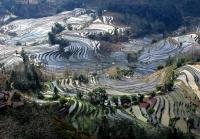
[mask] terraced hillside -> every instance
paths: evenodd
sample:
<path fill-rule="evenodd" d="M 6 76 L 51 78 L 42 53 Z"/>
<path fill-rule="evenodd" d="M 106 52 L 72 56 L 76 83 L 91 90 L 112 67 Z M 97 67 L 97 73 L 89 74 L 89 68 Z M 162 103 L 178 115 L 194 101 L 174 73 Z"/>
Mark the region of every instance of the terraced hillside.
<path fill-rule="evenodd" d="M 160 126 L 170 127 L 174 126 L 174 127 L 178 128 L 185 133 L 190 131 L 188 130 L 191 128 L 198 129 L 199 127 L 199 113 L 199 108 L 198 110 L 199 102 L 199 65 L 186 65 L 179 69 L 179 75 L 176 80 L 175 83 L 173 91 L 163 94 L 155 96 L 156 100 L 156 101 L 155 105 L 151 105 L 148 107 L 144 107 L 146 108 L 141 107 L 142 114 L 152 123 L 162 125 Z M 153 109 L 153 113 L 148 113 L 149 109 Z M 190 122 L 188 122 L 192 120 L 194 125 L 191 127 Z M 144 102 L 148 104 L 149 104 L 149 101 Z"/>
<path fill-rule="evenodd" d="M 108 107 L 103 109 L 100 106 L 99 108 L 94 106 L 89 103 L 76 100 L 76 99 L 71 98 L 70 97 L 64 105 L 64 106 L 60 111 L 61 114 L 65 116 L 66 116 L 66 120 L 71 120 L 69 121 L 73 123 L 73 126 L 82 131 L 90 131 L 90 133 L 96 133 L 99 127 L 99 123 L 102 118 L 103 117 L 107 117 L 110 122 L 111 119 L 111 121 L 127 119 L 132 121 L 135 122 L 134 118 L 132 117 L 126 112 L 122 110 Z M 70 116 L 70 119 L 69 118 Z"/>
<path fill-rule="evenodd" d="M 185 93 L 188 96 L 190 96 L 190 98 L 196 101 L 199 101 L 200 97 L 199 86 L 199 80 L 200 74 L 199 74 L 200 72 L 199 65 L 187 65 L 185 66 L 181 69 L 181 70 L 180 74 L 178 78 L 178 81 L 176 83 L 176 87 L 182 89 L 181 91 Z"/>
<path fill-rule="evenodd" d="M 7 46 L 1 45 L 0 46 L 0 62 L 5 64 L 3 65 L 6 67 L 8 67 L 13 66 L 18 64 L 18 63 L 22 62 L 22 58 L 18 55 L 17 56 L 16 51 L 20 51 L 22 49 L 18 48 L 15 48 Z"/>
<path fill-rule="evenodd" d="M 130 122 L 135 123 L 140 127 L 144 127 L 144 130 L 150 129 L 155 130 L 159 128 L 176 128 L 186 133 L 200 129 L 200 112 L 199 108 L 200 96 L 199 86 L 200 80 L 200 72 L 199 59 L 194 60 L 192 57 L 189 62 L 185 60 L 180 60 L 179 55 L 196 56 L 190 54 L 198 53 L 200 49 L 199 36 L 198 31 L 175 37 L 161 38 L 157 41 L 149 37 L 132 39 L 128 34 L 130 28 L 124 25 L 120 25 L 115 21 L 115 16 L 104 14 L 98 16 L 96 11 L 92 10 L 78 8 L 71 11 L 66 11 L 52 16 L 35 19 L 24 19 L 16 20 L 0 27 L 0 68 L 2 77 L 7 76 L 5 83 L 8 90 L 16 89 L 14 84 L 18 82 L 22 84 L 27 81 L 23 86 L 28 90 L 22 90 L 22 96 L 28 102 L 34 102 L 43 105 L 59 105 L 59 112 L 60 116 L 71 123 L 75 129 L 92 134 L 97 133 L 100 127 L 102 118 L 112 122 L 128 120 Z M 27 88 L 30 82 L 38 87 L 36 90 Z M 168 66 L 166 60 L 171 60 L 170 57 L 175 59 Z M 15 73 L 16 67 L 21 62 L 18 72 Z M 122 41 L 124 36 L 126 41 Z M 23 73 L 19 72 L 23 69 Z"/>
<path fill-rule="evenodd" d="M 141 64 L 140 63 L 139 69 L 150 70 L 156 70 L 157 66 L 160 65 L 165 64 L 165 62 L 169 57 L 173 57 L 177 55 L 182 54 L 189 52 L 195 51 L 200 49 L 199 41 L 199 37 L 198 34 L 189 34 L 187 35 L 175 37 L 170 37 L 153 44 L 149 47 L 144 50 L 138 59 Z"/>
<path fill-rule="evenodd" d="M 23 47 L 30 55 L 34 55 L 35 62 L 48 61 L 48 65 L 49 69 L 52 68 L 61 69 L 63 70 L 65 66 L 71 66 L 71 69 L 86 69 L 86 67 L 90 67 L 94 70 L 97 63 L 100 58 L 102 64 L 104 62 L 105 67 L 109 66 L 115 59 L 118 55 L 113 55 L 110 59 L 106 59 L 102 57 L 99 53 L 102 44 L 98 41 L 92 40 L 87 38 L 88 35 L 99 34 L 103 34 L 108 33 L 113 34 L 116 28 L 118 33 L 122 33 L 128 29 L 127 27 L 120 27 L 116 26 L 113 22 L 113 17 L 102 16 L 102 18 L 97 17 L 94 11 L 90 10 L 80 9 L 76 9 L 74 10 L 61 13 L 54 16 L 40 18 L 38 19 L 27 19 L 17 20 L 10 23 L 0 28 L 0 43 L 3 45 L 7 45 L 15 47 Z M 48 42 L 48 34 L 51 30 L 55 23 L 59 23 L 64 27 L 64 31 L 59 34 L 58 37 L 69 41 L 71 46 L 66 47 L 65 51 L 69 55 L 66 57 L 62 57 L 56 46 L 51 46 Z M 43 47 L 45 49 L 40 49 Z"/>

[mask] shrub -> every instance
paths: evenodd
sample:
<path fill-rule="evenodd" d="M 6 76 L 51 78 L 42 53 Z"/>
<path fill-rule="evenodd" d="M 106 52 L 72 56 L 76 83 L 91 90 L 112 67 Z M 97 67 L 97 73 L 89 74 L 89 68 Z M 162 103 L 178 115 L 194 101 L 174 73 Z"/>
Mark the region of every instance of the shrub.
<path fill-rule="evenodd" d="M 86 76 L 81 74 L 78 78 L 79 82 L 85 83 L 86 84 L 89 82 L 88 78 Z"/>
<path fill-rule="evenodd" d="M 49 32 L 48 35 L 48 39 L 50 44 L 55 45 L 56 43 L 56 35 L 51 32 Z"/>
<path fill-rule="evenodd" d="M 131 103 L 131 100 L 129 96 L 124 95 L 120 97 L 120 98 L 122 105 L 126 104 Z"/>
<path fill-rule="evenodd" d="M 144 96 L 145 95 L 141 94 L 139 96 L 139 102 L 143 102 Z"/>
<path fill-rule="evenodd" d="M 173 59 L 170 55 L 166 61 L 166 67 L 169 66 L 173 65 L 174 61 L 174 57 Z"/>
<path fill-rule="evenodd" d="M 152 115 L 155 111 L 153 108 L 149 108 L 147 112 L 148 112 L 148 115 Z"/>
<path fill-rule="evenodd" d="M 184 65 L 185 63 L 186 62 L 184 58 L 179 58 L 181 59 L 178 59 L 176 63 L 176 67 L 178 68 Z"/>
<path fill-rule="evenodd" d="M 112 96 L 111 101 L 112 99 L 112 103 L 113 101 L 117 107 L 118 105 L 118 97 L 114 96 Z"/>
<path fill-rule="evenodd" d="M 73 30 L 72 26 L 73 25 L 69 24 L 68 23 L 67 28 L 70 32 L 71 31 Z"/>
<path fill-rule="evenodd" d="M 16 46 L 21 46 L 23 44 L 21 42 L 17 41 Z"/>
<path fill-rule="evenodd" d="M 51 28 L 53 29 L 51 29 L 53 34 L 58 34 L 62 32 L 65 28 L 60 24 L 59 23 L 55 23 L 55 25 Z"/>
<path fill-rule="evenodd" d="M 159 70 L 163 69 L 165 67 L 162 65 L 158 65 L 157 68 Z"/>
<path fill-rule="evenodd" d="M 127 55 L 127 59 L 129 63 L 134 62 L 136 62 L 138 57 L 137 54 L 138 53 L 133 53 L 135 52 L 131 53 L 128 53 Z"/>
<path fill-rule="evenodd" d="M 65 97 L 61 97 L 59 100 L 59 101 L 62 106 L 68 101 Z"/>
<path fill-rule="evenodd" d="M 172 80 L 167 81 L 164 85 L 165 91 L 173 91 L 173 89 L 174 81 Z"/>

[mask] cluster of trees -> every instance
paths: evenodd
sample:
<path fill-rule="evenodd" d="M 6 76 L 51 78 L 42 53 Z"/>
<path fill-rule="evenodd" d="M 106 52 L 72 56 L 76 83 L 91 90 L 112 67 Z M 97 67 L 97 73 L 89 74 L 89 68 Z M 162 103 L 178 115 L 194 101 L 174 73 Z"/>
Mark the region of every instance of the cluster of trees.
<path fill-rule="evenodd" d="M 22 47 L 21 56 L 23 60 L 23 62 L 25 65 L 29 64 L 29 58 L 27 54 L 23 48 Z"/>
<path fill-rule="evenodd" d="M 114 104 L 115 103 L 116 106 L 119 106 L 119 98 L 121 102 L 121 104 L 124 108 L 125 106 L 125 108 L 131 106 L 129 104 L 137 105 L 141 102 L 143 102 L 144 96 L 145 95 L 140 94 L 142 95 L 136 96 L 130 96 L 124 95 L 120 97 L 114 96 L 111 98 L 111 100 Z"/>
<path fill-rule="evenodd" d="M 73 1 L 75 0 L 58 0 L 60 1 L 54 0 L 50 0 L 52 1 L 46 0 L 38 0 L 38 3 L 36 4 L 31 4 L 30 0 L 21 0 L 21 2 L 20 4 L 20 0 L 1 0 L 3 10 L 4 9 L 5 9 L 4 12 L 7 11 L 11 12 L 13 14 L 18 16 L 22 18 L 36 18 L 40 17 L 49 16 L 65 10 L 73 10 L 74 8 L 83 7 L 83 5 L 81 1 L 79 0 Z M 24 5 L 23 3 L 24 1 Z M 0 11 L 1 13 L 1 9 Z"/>
<path fill-rule="evenodd" d="M 165 92 L 174 90 L 173 89 L 174 81 L 176 77 L 175 73 L 174 72 L 176 69 L 181 67 L 185 65 L 186 64 L 192 64 L 200 61 L 200 57 L 199 53 L 200 53 L 197 49 L 196 51 L 191 53 L 187 54 L 178 55 L 177 57 L 172 57 L 168 56 L 170 57 L 166 60 L 166 62 L 165 66 L 161 65 L 158 65 L 157 69 L 159 70 L 164 68 L 165 67 L 170 69 L 171 71 L 168 70 L 166 71 L 164 71 L 168 74 L 165 80 L 164 85 L 160 86 L 157 86 L 157 90 L 160 91 Z M 169 71 L 170 72 L 167 72 L 167 71 Z"/>
<path fill-rule="evenodd" d="M 144 33 L 159 32 L 164 33 L 162 32 L 168 31 L 175 30 L 183 24 L 183 17 L 189 16 L 192 17 L 200 17 L 200 11 L 198 6 L 200 2 L 199 0 L 181 0 L 183 1 L 175 0 L 161 0 L 163 1 L 157 0 L 136 0 L 132 1 L 128 0 L 86 0 L 62 0 L 58 1 L 54 0 L 55 1 L 50 2 L 46 0 L 39 0 L 37 5 L 25 4 L 17 4 L 16 0 L 1 0 L 2 4 L 1 11 L 0 9 L 0 14 L 6 11 L 10 12 L 17 16 L 26 18 L 39 17 L 51 15 L 66 10 L 71 10 L 75 8 L 82 7 L 82 8 L 89 7 L 96 8 L 99 14 L 102 15 L 104 9 L 105 10 L 122 14 L 123 18 L 119 19 L 121 22 L 132 26 L 133 30 L 133 35 L 143 35 Z"/>
<path fill-rule="evenodd" d="M 86 76 L 82 74 L 78 76 L 78 81 L 82 83 L 87 84 L 89 81 L 88 77 L 86 77 Z"/>
<path fill-rule="evenodd" d="M 5 84 L 6 90 L 15 89 L 17 89 L 21 91 L 26 91 L 30 90 L 35 91 L 39 89 L 41 89 L 42 85 L 41 82 L 43 81 L 43 77 L 42 74 L 39 69 L 38 69 L 32 64 L 30 64 L 29 59 L 29 58 L 26 52 L 22 49 L 21 54 L 22 60 L 23 58 L 23 63 L 18 64 L 20 65 L 15 66 L 15 68 L 7 75 L 8 77 L 6 81 L 6 86 Z"/>
<path fill-rule="evenodd" d="M 120 69 L 119 67 L 111 67 L 113 68 L 109 68 L 107 72 L 107 73 L 111 79 L 116 79 L 120 80 L 122 77 L 127 76 L 131 76 L 135 73 L 134 72 L 133 70 Z"/>
<path fill-rule="evenodd" d="M 68 40 L 61 38 L 57 38 L 57 37 L 56 35 L 60 33 L 65 29 L 61 24 L 57 23 L 54 23 L 56 24 L 52 27 L 51 32 L 48 33 L 48 35 L 49 43 L 53 45 L 58 44 L 59 46 L 59 52 L 60 50 L 61 54 L 64 54 L 68 56 L 69 55 L 68 53 L 66 54 L 64 50 L 64 48 L 70 45 L 70 42 Z"/>
<path fill-rule="evenodd" d="M 12 71 L 9 78 L 7 82 L 10 84 L 11 89 L 13 88 L 17 89 L 21 91 L 26 91 L 30 90 L 35 91 L 39 89 L 41 89 L 42 85 L 41 83 L 42 81 L 42 74 L 34 65 L 30 64 L 26 65 L 22 64 L 20 65 L 15 67 L 15 70 Z"/>
<path fill-rule="evenodd" d="M 171 91 L 173 90 L 174 81 L 176 78 L 176 76 L 174 72 L 175 70 L 183 66 L 188 63 L 188 64 L 192 64 L 200 61 L 200 57 L 199 52 L 197 49 L 195 52 L 179 55 L 175 57 L 173 57 L 169 56 L 169 57 L 166 61 L 166 63 L 164 67 L 163 65 L 158 65 L 157 69 L 159 70 L 164 68 L 165 67 L 166 67 L 167 72 L 166 70 L 165 72 L 167 73 L 167 77 L 165 78 L 165 82 L 163 86 L 159 86 L 158 85 L 157 90 L 164 92 Z"/>
<path fill-rule="evenodd" d="M 108 33 L 108 32 L 104 34 L 101 33 L 93 35 L 88 35 L 88 39 L 89 38 L 93 40 L 104 41 L 113 43 L 120 42 L 127 42 L 129 39 L 129 30 L 128 30 L 124 33 L 118 33 L 117 29 L 115 29 L 114 32 L 114 34 Z"/>
<path fill-rule="evenodd" d="M 64 77 L 67 78 L 71 78 L 72 76 L 72 81 L 78 80 L 80 83 L 88 84 L 89 80 L 89 78 L 87 74 L 81 73 L 78 74 L 77 72 L 73 72 L 67 69 L 66 69 L 64 73 Z"/>
<path fill-rule="evenodd" d="M 200 60 L 200 51 L 198 50 L 191 50 L 194 52 L 191 52 L 179 55 L 175 57 L 171 57 L 170 55 L 166 61 L 165 67 L 174 66 L 176 68 L 178 68 L 188 63 L 193 64 L 191 63 L 199 62 Z"/>
<path fill-rule="evenodd" d="M 129 4 L 123 4 L 121 7 L 121 3 L 113 3 L 108 5 L 108 10 L 110 11 L 117 12 L 121 13 L 125 15 L 124 22 L 126 23 L 137 27 L 137 26 L 141 28 L 143 26 L 142 30 L 143 29 L 146 32 L 163 32 L 166 30 L 173 30 L 177 28 L 181 25 L 183 21 L 181 13 L 174 5 L 170 5 L 169 3 L 166 7 L 166 4 L 161 2 L 158 6 L 158 3 L 141 3 L 137 2 L 139 3 Z M 138 24 L 134 24 L 137 23 L 132 21 L 136 19 L 137 19 Z M 134 19 L 130 16 L 134 15 L 135 18 Z"/>
<path fill-rule="evenodd" d="M 5 64 L 4 63 L 0 63 L 0 70 L 2 71 L 0 71 L 2 74 L 5 70 Z"/>
<path fill-rule="evenodd" d="M 95 105 L 100 105 L 104 106 L 105 101 L 108 99 L 106 91 L 104 88 L 99 87 L 99 88 L 94 89 L 91 93 L 90 91 L 88 95 L 89 95 L 90 102 Z"/>
<path fill-rule="evenodd" d="M 166 75 L 165 76 L 164 84 L 160 86 L 157 86 L 157 90 L 160 91 L 164 92 L 173 91 L 174 82 L 176 78 L 175 72 L 173 71 L 175 71 L 175 67 L 171 66 L 173 67 L 168 67 L 165 71 Z"/>
<path fill-rule="evenodd" d="M 128 96 L 124 95 L 120 97 L 121 102 L 122 106 L 123 106 L 127 105 L 131 103 L 131 98 Z"/>
<path fill-rule="evenodd" d="M 161 0 L 137 0 L 133 1 L 129 0 L 119 0 L 115 1 L 111 0 L 105 1 L 101 0 L 97 3 L 101 3 L 98 5 L 101 5 L 99 9 L 102 10 L 97 13 L 103 13 L 101 12 L 105 9 L 112 12 L 116 12 L 122 14 L 124 18 L 119 18 L 120 22 L 130 25 L 133 29 L 132 34 L 135 35 L 142 35 L 146 33 L 160 33 L 169 32 L 173 30 L 175 30 L 179 27 L 184 24 L 183 18 L 187 16 L 195 17 L 199 17 L 200 15 L 200 11 L 198 6 L 200 2 L 199 0 L 189 0 L 191 1 L 185 0 L 180 1 L 176 0 L 170 0 L 172 1 L 165 0 L 159 1 Z M 94 0 L 94 6 L 96 2 L 95 0 Z M 91 0 L 87 0 L 90 1 L 91 3 Z"/>

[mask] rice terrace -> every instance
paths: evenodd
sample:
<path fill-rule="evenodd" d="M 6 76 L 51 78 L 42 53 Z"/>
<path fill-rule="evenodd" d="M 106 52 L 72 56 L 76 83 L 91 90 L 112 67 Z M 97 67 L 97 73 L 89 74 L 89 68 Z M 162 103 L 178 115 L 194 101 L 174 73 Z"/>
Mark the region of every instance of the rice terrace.
<path fill-rule="evenodd" d="M 200 2 L 196 0 L 176 2 L 178 0 L 140 0 L 92 0 L 0 0 L 0 139 L 80 139 L 145 139 L 150 137 L 154 139 L 200 139 L 200 134 L 200 10 Z"/>

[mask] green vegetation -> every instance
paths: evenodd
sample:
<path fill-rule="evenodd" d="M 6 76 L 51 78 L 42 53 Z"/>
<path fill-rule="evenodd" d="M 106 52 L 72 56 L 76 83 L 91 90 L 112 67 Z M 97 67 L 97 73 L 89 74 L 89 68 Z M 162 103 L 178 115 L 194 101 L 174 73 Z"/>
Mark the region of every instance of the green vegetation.
<path fill-rule="evenodd" d="M 144 95 L 142 94 L 139 95 L 139 100 L 137 101 L 142 102 L 143 102 L 144 98 Z"/>
<path fill-rule="evenodd" d="M 124 32 L 126 33 L 121 34 L 117 33 L 117 29 L 115 29 L 114 34 L 107 33 L 103 34 L 89 35 L 88 36 L 89 39 L 101 41 L 116 43 L 117 42 L 127 42 L 129 38 L 129 33 L 128 33 L 129 31 Z"/>
<path fill-rule="evenodd" d="M 200 60 L 200 56 L 198 50 L 197 52 L 190 54 L 191 53 L 187 54 L 179 55 L 175 57 L 172 58 L 170 55 L 166 62 L 166 67 L 165 71 L 166 75 L 165 80 L 163 86 L 157 86 L 157 90 L 160 91 L 165 92 L 172 91 L 173 89 L 175 77 L 176 75 L 175 76 L 175 71 L 179 68 L 187 64 L 192 64 L 190 63 L 198 62 Z M 159 65 L 157 69 L 161 69 L 164 67 Z"/>
<path fill-rule="evenodd" d="M 129 96 L 124 95 L 120 97 L 121 102 L 123 106 L 124 106 L 131 103 L 131 100 Z"/>
<path fill-rule="evenodd" d="M 82 83 L 87 84 L 89 81 L 87 77 L 84 75 L 82 74 L 78 76 L 78 81 Z"/>
<path fill-rule="evenodd" d="M 62 32 L 65 28 L 60 24 L 59 23 L 55 23 L 53 27 L 52 28 L 51 32 L 54 34 L 58 34 Z"/>
<path fill-rule="evenodd" d="M 200 61 L 200 57 L 198 49 L 197 51 L 191 53 L 179 55 L 175 57 L 173 57 L 173 58 L 169 56 L 169 57 L 166 62 L 166 66 L 165 64 L 166 67 L 174 65 L 176 69 L 177 68 L 178 68 L 185 65 L 185 64 L 189 64 L 193 63 L 198 62 Z"/>
<path fill-rule="evenodd" d="M 61 24 L 57 23 L 54 23 L 56 24 L 52 27 L 51 32 L 48 33 L 48 35 L 49 43 L 53 45 L 58 44 L 59 46 L 59 51 L 64 54 L 65 53 L 64 48 L 70 45 L 69 41 L 62 38 L 57 38 L 57 37 L 56 35 L 60 33 L 65 29 Z"/>
<path fill-rule="evenodd" d="M 54 51 L 52 46 L 51 52 L 45 49 L 45 54 L 37 53 L 37 55 L 32 55 L 36 50 L 30 51 L 31 57 L 24 49 L 19 53 L 11 52 L 8 48 L 8 53 L 12 53 L 18 58 L 22 58 L 23 62 L 16 66 L 11 71 L 9 67 L 5 73 L 4 63 L 0 64 L 1 75 L 0 86 L 0 122 L 0 138 L 38 139 L 42 138 L 55 139 L 134 139 L 144 139 L 148 138 L 159 139 L 193 139 L 192 135 L 183 133 L 176 129 L 177 120 L 181 119 L 184 123 L 184 128 L 196 128 L 200 122 L 195 119 L 198 111 L 198 98 L 194 95 L 195 101 L 189 95 L 198 89 L 198 80 L 196 72 L 199 73 L 195 65 L 193 70 L 186 72 L 183 82 L 174 86 L 177 72 L 179 68 L 187 64 L 200 61 L 200 56 L 198 51 L 167 58 L 166 65 L 158 65 L 157 69 L 162 71 L 155 73 L 150 76 L 140 77 L 144 74 L 136 74 L 137 80 L 134 75 L 134 69 L 126 69 L 124 65 L 131 67 L 132 64 L 143 70 L 145 65 L 151 70 L 151 65 L 154 69 L 154 62 L 144 62 L 154 60 L 149 49 L 149 53 L 143 62 L 137 63 L 139 54 L 131 51 L 127 53 L 127 59 L 129 64 L 125 63 L 122 68 L 117 66 L 120 62 L 115 62 L 114 58 L 108 60 L 110 53 L 115 52 L 122 48 L 121 45 L 116 45 L 113 43 L 128 41 L 131 37 L 143 35 L 147 33 L 166 33 L 176 29 L 182 25 L 183 19 L 182 13 L 176 5 L 169 3 L 156 0 L 149 1 L 145 0 L 132 2 L 131 0 L 104 1 L 90 0 L 63 0 L 57 2 L 63 6 L 58 7 L 55 3 L 56 13 L 66 9 L 69 3 L 77 4 L 89 8 L 87 3 L 93 4 L 93 2 L 102 3 L 96 8 L 99 15 L 111 14 L 114 18 L 116 26 L 127 24 L 131 26 L 132 30 L 128 30 L 123 33 L 119 33 L 117 27 L 112 33 L 108 33 L 88 36 L 90 39 L 94 39 L 101 42 L 101 50 L 97 50 L 99 43 L 89 49 L 84 49 L 76 50 L 76 43 L 72 49 L 65 53 L 66 47 L 70 46 L 70 42 L 62 36 L 67 35 L 64 33 L 65 27 L 58 23 L 53 26 L 48 34 L 49 44 L 59 46 L 59 51 Z M 73 61 L 68 63 L 69 60 L 62 58 L 72 56 L 71 50 L 74 55 L 82 55 L 87 59 L 86 64 Z M 95 13 L 88 10 L 84 11 L 79 9 L 78 12 L 71 12 L 75 18 L 79 16 L 80 12 L 84 19 L 86 14 L 90 14 L 93 19 Z M 54 65 L 61 69 L 61 66 L 70 66 L 74 72 L 67 70 L 63 74 L 61 70 L 55 72 L 54 68 L 48 69 L 54 66 L 52 61 L 59 62 Z M 70 33 L 83 35 L 85 30 L 72 31 L 74 25 L 64 24 Z M 157 90 L 167 94 L 158 96 L 152 91 L 158 83 L 164 83 L 160 86 L 157 86 Z M 94 66 L 96 62 L 90 59 L 95 52 L 94 58 L 103 64 L 100 72 L 99 63 L 96 64 L 96 72 Z M 14 110 L 15 104 L 24 99 L 24 107 L 18 107 Z M 41 3 L 46 4 L 48 0 L 42 0 L 34 7 L 39 7 Z M 11 100 L 16 102 L 8 105 L 10 94 L 13 95 Z M 37 62 L 47 65 L 49 61 L 49 66 L 35 66 Z M 88 65 L 86 72 L 75 70 L 83 70 Z M 62 59 L 66 60 L 67 63 L 61 63 Z M 104 74 L 104 69 L 108 69 L 107 74 Z M 9 42 L 7 38 L 5 33 L 5 42 Z M 18 45 L 25 45 L 18 42 L 14 42 Z M 99 52 L 103 49 L 104 56 Z M 159 125 L 169 126 L 169 129 Z M 142 92 L 135 92 L 141 88 Z M 109 91 L 109 96 L 106 91 L 107 87 Z M 3 5 L 9 7 L 4 1 Z M 9 0 L 12 5 L 14 0 Z M 40 41 L 33 44 L 39 45 Z M 186 89 L 185 93 L 180 89 Z M 157 42 L 156 38 L 152 44 Z M 156 126 L 149 125 L 150 122 Z M 128 95 L 121 95 L 121 92 Z M 16 8 L 11 8 L 12 12 Z M 3 59 L 7 57 L 5 53 Z M 76 63 L 72 67 L 71 63 Z M 50 75 L 52 79 L 47 79 Z M 185 88 L 180 85 L 185 84 Z M 133 96 L 128 96 L 134 92 Z M 192 103 L 197 103 L 194 107 Z M 33 11 L 32 6 L 28 4 Z M 93 43 L 93 41 L 84 43 Z M 183 95 L 182 93 L 187 94 L 188 96 Z M 43 10 L 45 13 L 46 6 Z M 82 68 L 77 67 L 84 65 Z M 66 23 L 68 19 L 66 15 Z M 180 43 L 180 47 L 184 44 Z M 92 62 L 92 66 L 88 63 Z M 46 7 L 51 7 L 50 4 Z M 184 68 L 188 69 L 190 66 Z M 186 85 L 188 81 L 188 88 Z M 85 34 L 91 34 L 90 32 Z"/>
<path fill-rule="evenodd" d="M 21 54 L 21 56 L 25 65 L 26 64 L 29 62 L 29 58 L 24 49 L 22 49 Z"/>
<path fill-rule="evenodd" d="M 83 7 L 82 8 L 88 7 L 93 9 L 97 9 L 98 16 L 102 16 L 104 10 L 111 12 L 115 12 L 121 14 L 123 18 L 119 18 L 117 22 L 128 24 L 132 26 L 133 30 L 130 34 L 133 35 L 144 35 L 145 33 L 164 32 L 174 30 L 183 25 L 184 21 L 184 17 L 198 17 L 200 12 L 198 5 L 200 4 L 198 0 L 184 0 L 180 1 L 176 0 L 171 1 L 165 0 L 159 1 L 161 0 L 154 0 L 150 1 L 148 0 L 132 1 L 128 0 L 124 1 L 125 0 L 120 0 L 116 1 L 112 0 L 104 1 L 106 0 L 72 0 L 52 1 L 52 2 L 45 0 L 39 0 L 37 5 L 27 4 L 17 4 L 16 0 L 2 0 L 2 6 L 0 12 L 1 15 L 7 11 L 21 18 L 31 18 L 47 16 L 67 10 L 72 10 L 75 8 Z M 187 25 L 194 24 L 186 22 Z"/>
<path fill-rule="evenodd" d="M 112 79 L 116 79 L 120 80 L 122 77 L 127 76 L 131 76 L 135 73 L 134 72 L 133 70 L 120 69 L 119 67 L 116 67 L 108 69 L 107 74 L 108 72 L 109 77 Z"/>
<path fill-rule="evenodd" d="M 114 96 L 112 96 L 111 101 L 112 99 L 112 103 L 113 101 L 117 107 L 118 105 L 118 97 Z"/>
<path fill-rule="evenodd" d="M 71 124 L 66 121 L 63 121 L 59 116 L 57 112 L 59 107 L 56 105 L 44 106 L 40 106 L 36 104 L 27 104 L 23 107 L 18 109 L 13 109 L 9 108 L 3 111 L 5 112 L 1 113 L 0 114 L 0 134 L 2 138 L 10 138 L 31 139 L 42 139 L 40 138 L 47 139 L 70 139 L 68 138 L 75 139 L 92 139 L 92 137 L 90 134 L 81 132 L 82 131 L 77 131 Z"/>
<path fill-rule="evenodd" d="M 23 58 L 23 63 L 19 64 L 20 65 L 15 66 L 14 70 L 7 72 L 6 78 L 6 82 L 5 89 L 8 90 L 13 89 L 17 89 L 21 91 L 27 91 L 29 90 L 36 91 L 42 88 L 42 83 L 44 80 L 44 78 L 41 71 L 35 66 L 29 62 L 29 58 L 24 50 L 22 48 L 21 54 L 22 60 Z"/>
<path fill-rule="evenodd" d="M 22 64 L 22 65 L 17 66 L 10 74 L 8 81 L 9 84 L 16 89 L 23 91 L 26 91 L 31 90 L 35 91 L 42 88 L 42 84 L 41 83 L 43 79 L 41 72 L 33 65 L 30 64 L 26 65 Z"/>
<path fill-rule="evenodd" d="M 158 65 L 157 68 L 157 70 L 160 70 L 164 68 L 164 66 L 162 65 Z"/>
<path fill-rule="evenodd" d="M 88 94 L 90 98 L 90 102 L 93 104 L 97 105 L 101 104 L 99 105 L 104 105 L 105 101 L 106 99 L 107 101 L 107 97 L 106 90 L 103 88 L 99 88 L 101 87 L 95 89 L 91 92 L 88 93 L 90 94 Z"/>
<path fill-rule="evenodd" d="M 190 134 L 184 134 L 178 130 L 174 129 L 168 130 L 170 129 L 164 129 L 160 128 L 158 133 L 152 133 L 151 129 L 148 129 L 148 131 L 141 127 L 136 124 L 133 124 L 133 122 L 127 120 L 123 120 L 115 121 L 115 124 L 109 124 L 110 122 L 105 118 L 103 118 L 101 123 L 103 124 L 100 127 L 98 134 L 98 138 L 101 139 L 108 139 L 106 138 L 113 139 L 145 139 L 149 138 L 156 139 L 193 139 L 193 136 Z"/>
<path fill-rule="evenodd" d="M 133 52 L 131 53 L 130 51 L 127 55 L 127 59 L 129 63 L 132 63 L 137 61 L 138 55 L 137 53 Z"/>
<path fill-rule="evenodd" d="M 153 108 L 149 108 L 147 112 L 149 114 L 147 115 L 152 115 L 155 111 Z"/>
<path fill-rule="evenodd" d="M 87 75 L 81 73 L 81 74 L 76 73 L 78 72 L 73 72 L 71 73 L 70 71 L 66 71 L 65 75 L 66 73 L 66 76 L 70 77 L 68 76 L 72 76 L 72 80 L 74 81 L 78 80 L 80 84 L 81 83 L 88 84 L 89 80 L 87 76 Z"/>
<path fill-rule="evenodd" d="M 164 82 L 163 86 L 157 86 L 157 90 L 160 91 L 164 92 L 173 91 L 173 89 L 175 78 L 175 72 L 176 68 L 174 66 L 168 67 L 165 69 L 165 75 L 166 73 Z"/>

